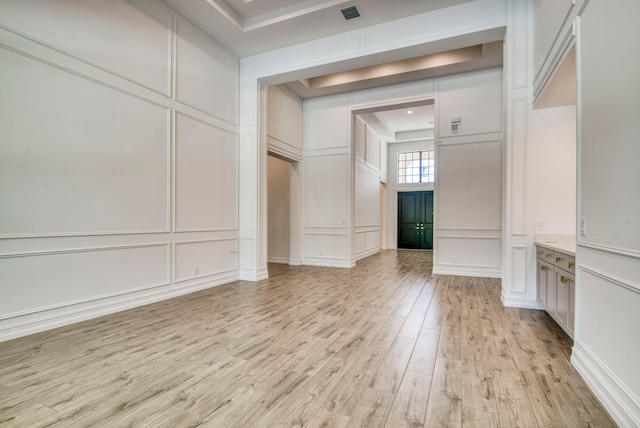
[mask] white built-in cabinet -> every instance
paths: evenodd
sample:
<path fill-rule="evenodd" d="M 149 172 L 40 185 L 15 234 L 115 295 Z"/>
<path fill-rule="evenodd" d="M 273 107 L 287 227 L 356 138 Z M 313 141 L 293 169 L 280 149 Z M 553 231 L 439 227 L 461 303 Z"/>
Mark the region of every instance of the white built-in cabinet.
<path fill-rule="evenodd" d="M 537 285 L 537 300 L 565 332 L 572 338 L 574 334 L 575 282 L 575 256 L 550 247 L 536 245 L 536 257 L 537 273 L 536 277 Z"/>

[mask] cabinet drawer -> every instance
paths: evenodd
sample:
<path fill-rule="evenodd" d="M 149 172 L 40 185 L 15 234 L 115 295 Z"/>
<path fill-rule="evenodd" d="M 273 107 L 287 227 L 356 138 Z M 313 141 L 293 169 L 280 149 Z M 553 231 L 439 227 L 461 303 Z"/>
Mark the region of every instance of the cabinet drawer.
<path fill-rule="evenodd" d="M 542 250 L 542 254 L 538 257 L 545 261 L 549 263 L 554 264 L 555 257 L 555 253 L 554 251 L 543 247 L 539 249 Z"/>
<path fill-rule="evenodd" d="M 575 273 L 575 257 L 561 253 L 555 251 L 554 261 L 554 265 L 561 269 L 571 273 Z"/>

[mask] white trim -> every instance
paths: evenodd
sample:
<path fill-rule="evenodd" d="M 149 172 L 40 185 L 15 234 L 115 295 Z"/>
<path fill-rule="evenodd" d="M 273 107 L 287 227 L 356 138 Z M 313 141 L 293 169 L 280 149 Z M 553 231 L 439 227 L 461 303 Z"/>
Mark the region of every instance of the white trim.
<path fill-rule="evenodd" d="M 622 427 L 636 427 L 640 426 L 640 400 L 631 393 L 628 389 L 597 357 L 586 345 L 577 339 L 572 349 L 571 363 L 589 387 L 594 394 L 603 404 L 615 421 Z"/>
<path fill-rule="evenodd" d="M 593 249 L 609 253 L 617 254 L 635 258 L 640 260 L 640 251 L 628 249 L 624 248 L 593 243 L 586 241 L 584 241 L 578 238 L 577 246 L 582 247 Z"/>
<path fill-rule="evenodd" d="M 443 264 L 441 263 L 433 267 L 432 273 L 438 275 L 449 275 L 471 277 L 500 278 L 501 276 L 501 271 L 500 267 L 463 265 L 457 264 L 459 265 Z"/>
<path fill-rule="evenodd" d="M 627 289 L 639 294 L 640 294 L 640 284 L 625 279 L 608 273 L 604 271 L 588 266 L 582 263 L 578 263 L 577 267 L 581 271 L 598 277 L 607 281 L 608 282 Z"/>

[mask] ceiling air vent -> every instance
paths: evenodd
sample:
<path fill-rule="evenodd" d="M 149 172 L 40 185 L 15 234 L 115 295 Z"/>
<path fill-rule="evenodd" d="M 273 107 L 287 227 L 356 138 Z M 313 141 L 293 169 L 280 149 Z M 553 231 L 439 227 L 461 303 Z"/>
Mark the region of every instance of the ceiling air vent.
<path fill-rule="evenodd" d="M 342 9 L 341 8 L 341 12 L 345 19 L 345 20 L 349 20 L 360 17 L 360 14 L 355 5 Z"/>

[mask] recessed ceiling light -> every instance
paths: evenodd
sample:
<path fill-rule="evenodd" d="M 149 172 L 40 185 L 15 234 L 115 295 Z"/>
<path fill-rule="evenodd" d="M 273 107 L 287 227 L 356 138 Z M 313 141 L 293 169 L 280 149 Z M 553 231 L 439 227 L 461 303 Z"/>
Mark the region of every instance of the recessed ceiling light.
<path fill-rule="evenodd" d="M 408 110 L 407 113 L 408 114 L 413 114 L 413 111 L 412 110 Z"/>

